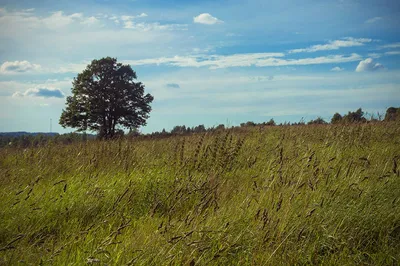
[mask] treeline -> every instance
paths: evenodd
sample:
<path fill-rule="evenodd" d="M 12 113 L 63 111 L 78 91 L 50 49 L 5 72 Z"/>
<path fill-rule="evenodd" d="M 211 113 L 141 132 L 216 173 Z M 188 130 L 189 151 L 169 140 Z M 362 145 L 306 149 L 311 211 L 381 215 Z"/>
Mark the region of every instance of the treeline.
<path fill-rule="evenodd" d="M 355 111 L 350 111 L 342 116 L 341 114 L 337 113 L 334 114 L 330 122 L 325 121 L 323 118 L 319 117 L 313 120 L 306 122 L 302 119 L 301 121 L 292 123 L 288 122 L 277 124 L 275 123 L 274 119 L 270 119 L 268 122 L 256 123 L 252 121 L 245 122 L 240 124 L 240 126 L 236 126 L 230 127 L 230 129 L 239 128 L 262 126 L 293 126 L 312 125 L 339 124 L 347 124 L 360 123 L 389 121 L 400 121 L 400 107 L 398 108 L 391 107 L 387 109 L 385 116 L 379 114 L 375 115 L 369 115 L 369 118 L 363 111 L 361 107 Z M 160 132 L 154 132 L 150 134 L 147 134 L 147 136 L 167 136 L 188 134 L 195 133 L 201 133 L 208 132 L 219 131 L 227 129 L 224 124 L 220 124 L 219 126 L 207 128 L 203 125 L 199 125 L 194 127 L 187 127 L 184 125 L 180 126 L 176 126 L 169 132 L 164 129 Z"/>
<path fill-rule="evenodd" d="M 116 138 L 135 138 L 139 137 L 143 138 L 164 137 L 179 135 L 185 135 L 199 133 L 223 131 L 227 129 L 231 129 L 266 126 L 291 126 L 314 125 L 339 124 L 351 124 L 358 123 L 379 122 L 386 121 L 384 122 L 400 121 L 400 108 L 391 107 L 386 110 L 385 116 L 381 115 L 366 115 L 361 108 L 343 115 L 336 113 L 332 117 L 330 122 L 325 121 L 323 118 L 319 117 L 313 120 L 306 122 L 302 119 L 301 121 L 292 123 L 288 122 L 277 124 L 272 118 L 267 122 L 257 123 L 250 121 L 240 124 L 239 126 L 227 127 L 223 124 L 213 127 L 206 128 L 204 125 L 200 125 L 192 127 L 188 127 L 184 125 L 174 127 L 171 131 L 167 131 L 164 129 L 160 132 L 155 132 L 148 134 L 141 134 L 136 129 L 126 134 L 121 130 L 117 131 Z M 84 141 L 91 139 L 96 139 L 96 135 L 73 133 L 66 134 L 24 134 L 20 135 L 0 134 L 0 147 L 23 147 L 21 148 L 41 146 L 48 143 L 63 144 L 69 144 Z"/>
<path fill-rule="evenodd" d="M 70 144 L 88 140 L 89 139 L 95 139 L 96 137 L 95 135 L 74 133 L 60 134 L 56 133 L 52 134 L 46 133 L 28 134 L 14 134 L 0 133 L 0 147 L 6 147 L 4 146 L 24 148 L 29 147 L 36 147 L 45 145 L 49 143 L 60 144 Z"/>

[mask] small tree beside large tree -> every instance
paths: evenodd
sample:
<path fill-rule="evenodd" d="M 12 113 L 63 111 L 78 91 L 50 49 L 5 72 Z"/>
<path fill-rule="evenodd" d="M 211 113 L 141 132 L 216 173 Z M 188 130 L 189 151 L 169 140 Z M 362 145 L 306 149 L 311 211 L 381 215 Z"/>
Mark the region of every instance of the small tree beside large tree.
<path fill-rule="evenodd" d="M 151 109 L 150 105 L 153 100 L 153 96 L 149 94 L 144 93 L 145 86 L 140 82 L 136 82 L 137 77 L 131 66 L 118 63 L 116 58 L 107 57 L 99 60 L 93 60 L 73 81 L 72 96 L 67 97 L 66 102 L 66 108 L 62 113 L 59 122 L 61 126 L 75 128 L 80 132 L 89 130 L 98 132 L 100 138 L 104 138 L 108 139 L 114 137 L 120 128 L 125 128 L 134 130 L 141 126 L 146 125 L 146 121 L 149 117 Z"/>

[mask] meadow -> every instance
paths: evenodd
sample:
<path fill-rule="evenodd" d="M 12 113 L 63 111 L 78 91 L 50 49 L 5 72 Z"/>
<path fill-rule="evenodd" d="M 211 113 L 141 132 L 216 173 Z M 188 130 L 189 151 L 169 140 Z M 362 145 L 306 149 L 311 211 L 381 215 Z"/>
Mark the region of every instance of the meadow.
<path fill-rule="evenodd" d="M 398 123 L 379 122 L 347 125 L 271 126 L 244 128 L 209 133 L 178 136 L 164 138 L 84 142 L 67 145 L 55 144 L 23 149 L 5 148 L 0 150 L 0 265 L 310 265 L 400 265 L 400 127 Z"/>

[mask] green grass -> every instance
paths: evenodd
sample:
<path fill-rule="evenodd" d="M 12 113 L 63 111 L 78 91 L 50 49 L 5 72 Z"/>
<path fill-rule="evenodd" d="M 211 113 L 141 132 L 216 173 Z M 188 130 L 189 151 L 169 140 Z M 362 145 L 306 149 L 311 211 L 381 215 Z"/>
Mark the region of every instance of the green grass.
<path fill-rule="evenodd" d="M 381 123 L 345 126 L 304 126 L 252 128 L 208 134 L 132 141 L 92 142 L 62 146 L 56 145 L 27 149 L 4 149 L 0 151 L 0 223 L 0 265 L 198 265 L 299 265 L 312 264 L 335 265 L 399 265 L 400 259 L 400 128 L 398 124 Z"/>

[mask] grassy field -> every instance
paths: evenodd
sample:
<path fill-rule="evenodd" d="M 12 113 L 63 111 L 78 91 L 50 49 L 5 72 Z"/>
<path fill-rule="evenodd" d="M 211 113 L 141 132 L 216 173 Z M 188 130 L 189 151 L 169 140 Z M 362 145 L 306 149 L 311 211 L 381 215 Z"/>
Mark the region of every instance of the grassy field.
<path fill-rule="evenodd" d="M 62 146 L 50 144 L 42 148 L 0 150 L 0 265 L 273 265 L 299 265 L 312 264 L 335 265 L 399 265 L 400 259 L 400 124 L 382 123 L 377 124 L 273 127 L 241 129 L 197 135 L 144 140 L 103 142 L 97 141 Z"/>

